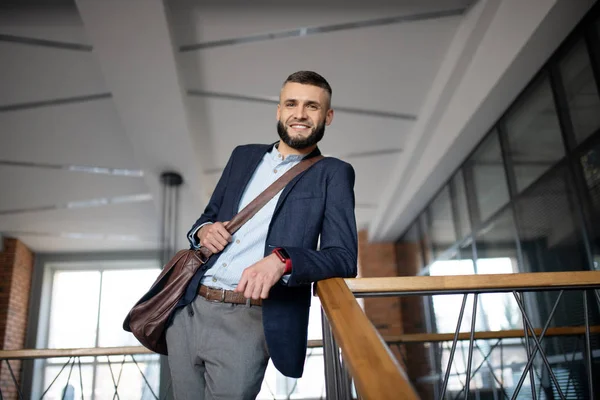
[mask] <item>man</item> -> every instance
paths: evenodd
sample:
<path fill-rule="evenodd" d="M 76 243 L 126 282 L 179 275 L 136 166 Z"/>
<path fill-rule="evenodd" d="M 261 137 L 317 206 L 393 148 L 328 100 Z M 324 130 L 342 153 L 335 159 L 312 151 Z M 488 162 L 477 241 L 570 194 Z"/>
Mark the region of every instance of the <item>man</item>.
<path fill-rule="evenodd" d="M 192 280 L 166 334 L 174 393 L 177 399 L 254 399 L 259 392 L 269 357 L 280 372 L 291 377 L 301 377 L 306 353 L 308 320 L 312 282 L 333 277 L 356 277 L 357 239 L 354 209 L 354 170 L 349 164 L 331 157 L 324 158 L 296 177 L 280 192 L 232 236 L 226 229 L 228 221 L 275 180 L 303 159 L 321 155 L 316 143 L 322 139 L 325 129 L 332 121 L 334 113 L 330 106 L 332 90 L 327 81 L 315 72 L 301 71 L 288 76 L 282 87 L 277 112 L 277 128 L 280 138 L 277 144 L 239 146 L 234 150 L 206 208 L 187 235 L 192 247 L 205 246 L 215 254 Z"/>

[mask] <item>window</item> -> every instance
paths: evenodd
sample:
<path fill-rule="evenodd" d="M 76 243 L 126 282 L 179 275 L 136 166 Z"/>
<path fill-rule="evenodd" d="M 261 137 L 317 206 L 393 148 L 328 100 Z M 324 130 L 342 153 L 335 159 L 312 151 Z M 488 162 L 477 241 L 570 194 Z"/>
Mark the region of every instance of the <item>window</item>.
<path fill-rule="evenodd" d="M 590 60 L 584 40 L 580 39 L 574 47 L 568 52 L 560 63 L 559 67 L 565 91 L 570 118 L 577 143 L 580 143 L 597 130 L 600 126 L 600 100 L 597 87 L 590 64 Z"/>
<path fill-rule="evenodd" d="M 480 145 L 471 157 L 465 164 L 463 171 L 466 185 L 472 192 L 476 200 L 475 208 L 472 212 L 477 223 L 482 222 L 486 220 L 490 217 L 509 201 L 509 195 L 505 172 L 498 135 L 497 131 L 493 131 Z"/>
<path fill-rule="evenodd" d="M 469 218 L 468 206 L 463 175 L 462 170 L 459 170 L 452 179 L 450 183 L 450 191 L 456 212 L 457 230 L 459 234 L 459 240 L 471 233 L 471 226 Z"/>
<path fill-rule="evenodd" d="M 150 286 L 160 271 L 156 261 L 139 262 L 123 261 L 124 262 L 49 264 L 45 268 L 43 299 L 49 299 L 46 315 L 40 316 L 40 326 L 48 326 L 38 336 L 38 347 L 59 348 L 83 348 L 140 345 L 133 335 L 122 330 L 122 323 L 128 311 Z M 63 392 L 77 398 L 101 399 L 114 397 L 114 381 L 119 381 L 119 394 L 121 398 L 134 399 L 154 399 L 138 368 L 144 373 L 154 392 L 158 394 L 159 378 L 159 358 L 155 355 L 137 355 L 135 364 L 130 356 L 92 357 L 82 357 L 79 362 L 67 364 L 67 359 L 59 358 L 36 361 L 33 395 L 38 398 L 48 389 L 44 399 L 63 399 Z M 52 383 L 57 374 L 59 379 Z M 65 369 L 58 375 L 65 364 Z"/>
<path fill-rule="evenodd" d="M 533 272 L 576 271 L 589 269 L 589 262 L 587 258 L 581 230 L 573 203 L 572 187 L 568 182 L 569 175 L 566 167 L 561 166 L 538 182 L 523 194 L 516 204 L 520 244 L 523 257 L 524 272 Z M 580 294 L 573 292 L 566 292 L 553 319 L 554 326 L 580 325 L 583 320 L 583 308 Z M 533 293 L 538 313 L 539 322 L 546 320 L 551 310 L 551 306 L 558 295 L 556 292 L 542 292 L 537 294 Z"/>
<path fill-rule="evenodd" d="M 477 261 L 475 265 L 477 274 L 501 274 L 519 272 L 517 244 L 517 234 L 514 223 L 512 209 L 508 206 L 506 209 L 479 231 L 475 238 L 475 243 L 477 254 Z M 520 310 L 511 293 L 491 293 L 480 295 L 482 323 L 485 329 L 493 331 L 502 330 L 520 329 L 523 327 Z"/>
<path fill-rule="evenodd" d="M 585 194 L 586 200 L 589 204 L 590 210 L 586 210 L 592 214 L 588 216 L 592 230 L 591 238 L 594 255 L 594 261 L 593 265 L 596 270 L 600 270 L 600 191 L 600 145 L 597 145 L 587 150 L 580 159 L 580 165 L 582 169 L 585 185 Z"/>
<path fill-rule="evenodd" d="M 429 230 L 434 254 L 434 257 L 438 257 L 457 240 L 453 217 L 452 206 L 450 198 L 449 186 L 445 186 L 439 193 L 428 208 L 430 226 Z"/>
<path fill-rule="evenodd" d="M 533 84 L 519 101 L 510 110 L 505 121 L 505 126 L 508 144 L 507 152 L 512 161 L 514 175 L 516 180 L 517 192 L 521 191 L 527 187 L 564 156 L 565 152 L 553 96 L 548 79 L 544 76 L 537 82 Z"/>

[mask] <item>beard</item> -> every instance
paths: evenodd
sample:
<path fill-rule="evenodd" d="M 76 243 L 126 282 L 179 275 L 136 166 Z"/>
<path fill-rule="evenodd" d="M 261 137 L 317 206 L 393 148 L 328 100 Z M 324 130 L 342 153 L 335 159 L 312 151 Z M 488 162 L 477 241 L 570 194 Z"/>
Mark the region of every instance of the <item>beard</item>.
<path fill-rule="evenodd" d="M 284 124 L 280 120 L 277 123 L 277 129 L 279 136 L 283 141 L 287 145 L 292 148 L 298 150 L 302 150 L 310 147 L 315 145 L 324 137 L 325 129 L 325 122 L 320 123 L 317 127 L 313 128 L 313 130 L 309 136 L 302 138 L 292 138 L 289 134 Z"/>

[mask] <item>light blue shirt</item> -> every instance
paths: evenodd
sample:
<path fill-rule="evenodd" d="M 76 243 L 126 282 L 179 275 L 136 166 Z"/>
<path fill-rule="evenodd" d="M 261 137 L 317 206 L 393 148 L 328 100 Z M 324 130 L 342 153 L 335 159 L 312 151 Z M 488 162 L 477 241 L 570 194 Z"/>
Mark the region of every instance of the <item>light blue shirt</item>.
<path fill-rule="evenodd" d="M 236 287 L 244 270 L 255 263 L 264 258 L 264 250 L 269 226 L 277 203 L 282 191 L 280 191 L 232 236 L 232 241 L 222 252 L 218 260 L 203 276 L 201 283 L 207 286 L 232 290 Z M 304 156 L 298 155 L 289 155 L 284 159 L 275 145 L 271 152 L 266 153 L 255 171 L 242 196 L 239 207 L 238 212 L 253 200 L 271 184 L 286 172 L 301 161 Z M 196 233 L 205 223 L 190 234 L 189 240 L 195 247 L 199 247 L 196 238 Z M 289 277 L 284 275 L 284 280 Z"/>

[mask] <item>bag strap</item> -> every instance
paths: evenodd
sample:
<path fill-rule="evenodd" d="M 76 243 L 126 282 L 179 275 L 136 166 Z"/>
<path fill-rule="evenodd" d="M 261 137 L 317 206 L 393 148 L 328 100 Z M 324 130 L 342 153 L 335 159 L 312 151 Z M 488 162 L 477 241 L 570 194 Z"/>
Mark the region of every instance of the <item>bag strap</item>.
<path fill-rule="evenodd" d="M 226 228 L 232 236 L 237 231 L 292 180 L 301 173 L 305 171 L 317 162 L 325 157 L 321 155 L 303 160 L 285 173 L 268 187 L 231 219 Z M 201 263 L 206 263 L 213 253 L 207 247 L 202 246 L 194 252 L 200 257 Z"/>
<path fill-rule="evenodd" d="M 227 230 L 233 235 L 244 224 L 250 219 L 293 179 L 301 173 L 305 171 L 317 162 L 324 158 L 322 155 L 303 160 L 285 173 L 268 187 L 230 220 L 227 226 Z"/>

